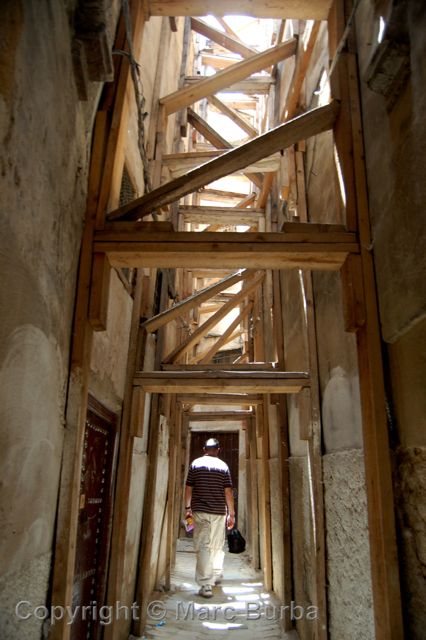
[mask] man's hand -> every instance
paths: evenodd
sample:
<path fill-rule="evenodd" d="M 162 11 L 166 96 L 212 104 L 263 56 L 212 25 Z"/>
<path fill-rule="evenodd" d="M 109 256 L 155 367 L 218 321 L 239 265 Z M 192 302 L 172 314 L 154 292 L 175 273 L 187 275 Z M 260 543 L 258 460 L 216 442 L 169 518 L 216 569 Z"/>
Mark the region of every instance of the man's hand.
<path fill-rule="evenodd" d="M 228 513 L 226 525 L 227 523 L 227 529 L 229 529 L 229 530 L 233 528 L 235 524 L 235 514 L 229 514 Z"/>

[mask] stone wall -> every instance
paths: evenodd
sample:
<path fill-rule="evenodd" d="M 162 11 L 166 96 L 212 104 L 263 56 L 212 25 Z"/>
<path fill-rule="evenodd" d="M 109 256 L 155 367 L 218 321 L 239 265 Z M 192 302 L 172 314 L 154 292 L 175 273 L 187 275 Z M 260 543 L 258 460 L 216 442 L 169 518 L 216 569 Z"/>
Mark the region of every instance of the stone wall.
<path fill-rule="evenodd" d="M 375 639 L 373 614 L 367 515 L 363 452 L 355 449 L 328 454 L 323 457 L 323 468 L 326 534 L 329 632 L 331 640 L 351 640 L 356 637 L 364 640 Z"/>
<path fill-rule="evenodd" d="M 1 428 L 0 443 L 2 475 L 0 530 L 0 558 L 2 589 L 0 635 L 9 638 L 18 637 L 39 638 L 41 623 L 32 619 L 18 627 L 13 608 L 19 599 L 29 599 L 34 606 L 45 603 L 49 578 L 64 430 L 64 416 L 71 329 L 79 248 L 85 205 L 89 142 L 85 135 L 87 123 L 76 94 L 71 59 L 71 40 L 66 9 L 63 3 L 15 2 L 11 0 L 2 3 L 0 10 L 0 130 L 1 203 L 0 258 L 2 275 L 0 292 L 0 386 Z"/>

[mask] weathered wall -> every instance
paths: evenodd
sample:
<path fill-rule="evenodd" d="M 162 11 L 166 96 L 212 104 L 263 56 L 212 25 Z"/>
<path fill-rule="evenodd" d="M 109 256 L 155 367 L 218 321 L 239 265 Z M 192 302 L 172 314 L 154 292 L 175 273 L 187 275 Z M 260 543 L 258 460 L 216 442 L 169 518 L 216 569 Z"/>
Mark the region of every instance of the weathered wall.
<path fill-rule="evenodd" d="M 88 141 L 85 136 L 86 123 L 76 95 L 71 62 L 71 43 L 67 16 L 63 2 L 48 4 L 27 0 L 23 2 L 3 1 L 0 10 L 0 121 L 1 210 L 0 257 L 2 274 L 0 294 L 0 396 L 1 417 L 0 453 L 3 472 L 0 525 L 0 563 L 2 574 L 2 605 L 1 637 L 40 637 L 40 624 L 32 619 L 17 629 L 12 607 L 20 599 L 28 599 L 35 605 L 45 603 L 48 582 L 63 440 L 63 420 L 78 252 L 85 205 Z"/>
<path fill-rule="evenodd" d="M 367 69 L 378 45 L 379 11 L 370 0 L 362 0 L 357 13 L 357 41 L 359 56 L 368 184 L 381 328 L 388 352 L 391 401 L 396 429 L 394 436 L 401 443 L 396 453 L 395 494 L 398 518 L 403 607 L 407 635 L 415 640 L 424 637 L 425 622 L 421 603 L 426 598 L 424 553 L 422 549 L 426 519 L 424 495 L 424 449 L 426 442 L 425 386 L 426 382 L 426 280 L 424 276 L 426 265 L 426 245 L 424 205 L 426 194 L 425 172 L 426 144 L 426 126 L 424 115 L 426 104 L 425 32 L 426 18 L 424 3 L 419 0 L 399 4 L 400 14 L 391 16 L 392 32 L 385 31 L 384 38 L 393 41 L 395 37 L 408 43 L 410 71 L 407 81 L 390 105 L 382 94 L 373 92 L 366 84 Z M 384 18 L 389 24 L 389 14 Z"/>
<path fill-rule="evenodd" d="M 359 450 L 348 450 L 324 455 L 323 460 L 323 467 L 326 531 L 329 633 L 332 640 L 351 640 L 355 637 L 365 640 L 375 638 L 372 605 L 372 588 L 371 583 L 369 547 L 363 453 Z"/>

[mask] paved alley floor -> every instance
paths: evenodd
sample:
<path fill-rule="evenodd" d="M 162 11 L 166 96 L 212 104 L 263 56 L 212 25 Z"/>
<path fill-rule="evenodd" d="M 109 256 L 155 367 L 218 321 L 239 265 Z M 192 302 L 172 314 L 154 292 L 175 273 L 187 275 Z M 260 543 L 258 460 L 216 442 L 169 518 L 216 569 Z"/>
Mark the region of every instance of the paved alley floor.
<path fill-rule="evenodd" d="M 191 539 L 179 540 L 176 565 L 172 577 L 172 591 L 165 593 L 155 594 L 148 606 L 149 616 L 144 638 L 184 640 L 220 640 L 226 638 L 250 640 L 264 638 L 270 640 L 298 640 L 296 632 L 285 633 L 281 632 L 281 621 L 283 614 L 278 602 L 269 594 L 264 591 L 261 575 L 249 566 L 246 554 L 236 555 L 226 553 L 224 568 L 224 577 L 220 585 L 213 587 L 213 598 L 205 599 L 198 595 L 198 587 L 194 581 L 195 565 L 195 556 Z"/>

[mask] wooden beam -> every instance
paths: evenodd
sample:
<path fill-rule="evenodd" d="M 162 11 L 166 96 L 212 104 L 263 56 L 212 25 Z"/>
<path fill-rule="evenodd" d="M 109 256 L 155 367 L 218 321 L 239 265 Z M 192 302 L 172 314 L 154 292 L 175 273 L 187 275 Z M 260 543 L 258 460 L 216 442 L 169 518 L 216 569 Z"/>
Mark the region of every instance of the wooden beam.
<path fill-rule="evenodd" d="M 239 293 L 235 294 L 231 300 L 223 305 L 223 307 L 207 320 L 187 338 L 184 342 L 180 344 L 166 357 L 162 360 L 165 364 L 174 362 L 188 351 L 193 346 L 199 342 L 207 333 L 214 326 L 236 307 L 235 306 L 257 287 L 264 278 L 264 273 L 256 274 L 254 279 L 245 285 Z"/>
<path fill-rule="evenodd" d="M 212 95 L 207 97 L 208 103 L 220 112 L 229 118 L 241 129 L 251 137 L 255 137 L 258 135 L 258 131 L 244 118 L 235 110 L 230 107 L 220 100 L 217 96 Z"/>
<path fill-rule="evenodd" d="M 228 191 L 218 189 L 208 188 L 200 188 L 199 191 L 199 198 L 204 200 L 213 201 L 223 201 L 228 203 L 229 205 L 231 201 L 237 201 L 236 206 L 244 206 L 238 203 L 249 197 L 253 197 L 253 194 L 247 194 Z"/>
<path fill-rule="evenodd" d="M 192 109 L 188 107 L 187 111 L 188 117 L 188 122 L 209 142 L 217 149 L 230 149 L 233 145 L 219 134 L 214 128 L 210 126 L 206 120 L 204 119 Z"/>
<path fill-rule="evenodd" d="M 226 150 L 221 149 L 217 150 L 213 150 L 193 152 L 168 154 L 163 157 L 162 165 L 169 173 L 170 179 L 175 179 L 187 174 L 197 168 L 202 167 L 204 163 L 208 164 L 211 159 L 223 157 L 227 154 Z M 254 172 L 263 173 L 272 172 L 276 173 L 280 164 L 280 156 L 278 152 L 274 154 L 260 159 L 244 168 L 239 169 L 234 172 L 236 174 L 243 174 L 260 188 L 262 187 L 262 182 L 258 176 L 253 178 Z"/>
<path fill-rule="evenodd" d="M 219 223 L 232 224 L 257 224 L 259 219 L 263 219 L 264 215 L 263 211 L 259 209 L 255 209 L 239 208 L 199 206 L 195 207 L 191 206 L 180 206 L 179 211 L 185 222 L 200 223 L 211 223 L 215 224 Z"/>
<path fill-rule="evenodd" d="M 285 121 L 291 119 L 295 114 L 302 86 L 305 79 L 307 70 L 309 66 L 319 31 L 321 22 L 314 22 L 311 28 L 307 42 L 304 41 L 304 33 L 300 39 L 296 56 L 296 64 L 289 89 L 284 106 L 282 110 L 280 120 Z"/>
<path fill-rule="evenodd" d="M 232 412 L 220 411 L 215 412 L 196 412 L 188 413 L 187 416 L 189 422 L 204 422 L 227 421 L 239 421 L 246 420 L 249 416 L 253 415 L 251 411 L 236 411 Z"/>
<path fill-rule="evenodd" d="M 220 281 L 201 290 L 174 305 L 174 306 L 147 320 L 142 325 L 148 332 L 152 332 L 171 320 L 187 312 L 191 309 L 208 300 L 218 293 L 227 289 L 235 284 L 248 278 L 250 273 L 246 271 L 243 271 L 224 277 Z"/>
<path fill-rule="evenodd" d="M 234 405 L 241 406 L 262 404 L 263 400 L 263 396 L 259 394 L 245 394 L 242 393 L 238 394 L 177 394 L 177 401 L 183 404 L 206 405 Z"/>
<path fill-rule="evenodd" d="M 211 359 L 219 350 L 226 342 L 227 338 L 232 335 L 234 331 L 250 313 L 252 309 L 252 304 L 250 301 L 243 309 L 240 313 L 224 332 L 222 335 L 207 352 L 200 361 L 200 364 L 204 364 L 208 363 Z M 225 368 L 225 365 L 221 365 Z"/>
<path fill-rule="evenodd" d="M 239 15 L 246 15 L 261 18 L 288 18 L 305 20 L 310 19 L 323 20 L 327 19 L 327 15 L 330 4 L 329 0 L 312 0 L 308 3 L 297 0 L 278 0 L 265 2 L 260 0 L 240 0 L 233 2 L 226 0 L 149 0 L 149 10 L 151 16 L 199 16 L 212 15 L 216 16 Z"/>
<path fill-rule="evenodd" d="M 191 18 L 191 29 L 218 44 L 228 50 L 238 54 L 245 58 L 250 57 L 258 53 L 256 49 L 248 46 L 233 37 L 214 28 L 202 21 L 195 18 Z"/>
<path fill-rule="evenodd" d="M 225 32 L 233 38 L 238 41 L 242 41 L 238 35 L 229 25 L 223 18 L 219 16 L 215 16 L 216 21 L 221 25 Z"/>
<path fill-rule="evenodd" d="M 223 372 L 140 372 L 135 374 L 134 381 L 134 386 L 142 386 L 146 393 L 181 393 L 186 394 L 203 393 L 224 394 L 244 392 L 251 393 L 297 393 L 303 388 L 310 385 L 307 373 L 259 372 Z"/>
<path fill-rule="evenodd" d="M 92 274 L 90 292 L 90 301 L 88 317 L 90 324 L 95 331 L 105 331 L 107 327 L 107 316 L 109 296 L 111 267 L 105 254 L 93 253 Z"/>
<path fill-rule="evenodd" d="M 123 233 L 109 238 L 100 232 L 95 247 L 95 251 L 107 253 L 111 266 L 126 267 L 152 267 L 175 268 L 180 267 L 211 268 L 215 266 L 219 268 L 240 268 L 245 265 L 251 269 L 283 268 L 340 269 L 349 253 L 358 253 L 359 247 L 353 234 L 326 234 L 299 234 L 218 232 L 214 233 L 181 232 L 154 234 L 133 234 Z"/>
<path fill-rule="evenodd" d="M 190 85 L 161 98 L 160 101 L 165 107 L 165 111 L 167 115 L 173 113 L 225 88 L 256 73 L 277 62 L 294 55 L 297 45 L 297 40 L 293 38 L 277 46 L 266 50 L 240 62 L 236 62 L 234 65 L 211 76 L 206 77 L 193 85 Z"/>
<path fill-rule="evenodd" d="M 277 370 L 275 367 L 275 363 L 269 362 L 259 362 L 255 363 L 251 362 L 236 364 L 220 363 L 196 364 L 162 364 L 160 369 L 167 371 L 185 371 L 189 372 L 198 371 L 219 371 L 223 370 L 230 371 L 273 371 Z"/>
<path fill-rule="evenodd" d="M 207 184 L 248 166 L 254 162 L 292 145 L 298 141 L 312 136 L 329 129 L 333 126 L 339 109 L 339 104 L 335 101 L 327 105 L 314 109 L 269 131 L 253 140 L 230 151 L 206 164 L 191 171 L 185 175 L 175 179 L 109 214 L 108 219 L 113 220 L 124 218 L 129 219 L 137 219 L 151 212 L 161 206 L 175 201 L 187 194 L 197 190 Z"/>
<path fill-rule="evenodd" d="M 357 333 L 358 360 L 361 398 L 367 500 L 375 632 L 377 640 L 396 640 L 404 636 L 395 519 L 395 508 L 393 492 L 392 467 L 382 356 L 382 349 L 373 258 L 371 250 L 371 232 L 369 214 L 367 181 L 365 171 L 365 155 L 362 132 L 362 125 L 358 78 L 358 70 L 355 49 L 355 34 L 350 34 L 347 70 L 353 143 L 353 161 L 355 181 L 357 215 L 361 245 L 361 257 L 366 321 Z"/>
<path fill-rule="evenodd" d="M 252 101 L 241 98 L 238 100 L 231 100 L 230 103 L 234 108 L 248 108 L 248 105 L 252 105 L 251 108 L 256 108 L 257 104 L 255 97 L 261 94 L 265 94 L 269 93 L 270 87 L 276 82 L 272 76 L 264 75 L 262 76 L 252 76 L 224 87 L 220 89 L 220 93 L 243 93 L 254 97 Z M 200 76 L 185 76 L 185 84 L 188 86 L 193 86 L 200 82 Z"/>

